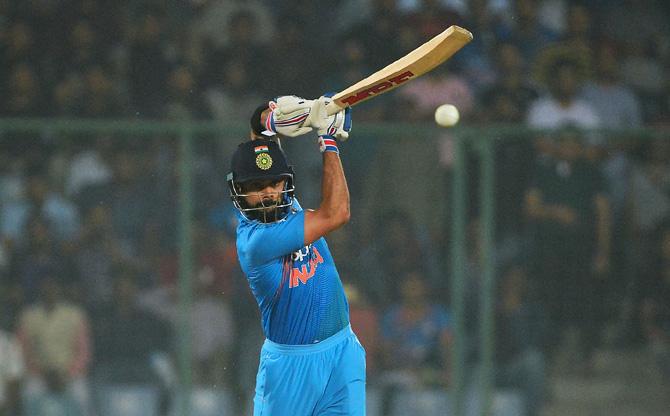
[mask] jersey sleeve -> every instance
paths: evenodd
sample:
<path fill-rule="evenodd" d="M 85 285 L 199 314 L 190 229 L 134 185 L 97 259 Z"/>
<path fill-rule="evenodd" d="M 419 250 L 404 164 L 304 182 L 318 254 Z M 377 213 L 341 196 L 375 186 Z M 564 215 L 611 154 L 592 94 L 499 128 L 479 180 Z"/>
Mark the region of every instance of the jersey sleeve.
<path fill-rule="evenodd" d="M 286 220 L 268 225 L 262 225 L 254 229 L 248 241 L 248 257 L 252 265 L 259 265 L 264 264 L 273 259 L 281 257 L 294 252 L 298 250 L 304 246 L 304 211 L 299 211 L 288 216 Z"/>

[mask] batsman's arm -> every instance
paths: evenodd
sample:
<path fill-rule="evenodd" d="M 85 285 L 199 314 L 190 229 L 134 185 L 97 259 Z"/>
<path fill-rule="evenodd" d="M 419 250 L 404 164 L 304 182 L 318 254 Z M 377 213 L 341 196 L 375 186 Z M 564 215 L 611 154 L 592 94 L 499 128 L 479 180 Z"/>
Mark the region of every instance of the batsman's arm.
<path fill-rule="evenodd" d="M 349 221 L 350 217 L 350 198 L 346 180 L 338 152 L 326 151 L 323 154 L 322 198 L 319 208 L 315 210 L 306 210 L 305 215 L 304 236 L 305 244 L 309 244 L 317 240 L 328 233 L 340 227 Z"/>
<path fill-rule="evenodd" d="M 316 102 L 312 109 L 312 119 L 319 135 L 319 146 L 323 159 L 321 202 L 318 209 L 305 212 L 304 237 L 304 244 L 311 243 L 348 222 L 350 217 L 350 198 L 347 184 L 339 154 L 336 137 L 332 135 L 332 131 L 326 110 L 327 97 L 321 96 Z"/>

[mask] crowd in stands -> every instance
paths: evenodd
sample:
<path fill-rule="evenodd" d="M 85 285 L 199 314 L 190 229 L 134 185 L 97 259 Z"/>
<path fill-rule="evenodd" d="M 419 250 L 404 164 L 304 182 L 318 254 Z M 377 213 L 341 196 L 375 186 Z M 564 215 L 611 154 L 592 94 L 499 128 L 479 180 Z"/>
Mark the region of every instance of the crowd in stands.
<path fill-rule="evenodd" d="M 499 123 L 550 130 L 530 137 L 506 137 L 496 143 L 497 213 L 496 384 L 521 391 L 528 416 L 537 415 L 548 396 L 546 382 L 554 351 L 566 331 L 577 333 L 576 371 L 593 372 L 593 352 L 606 341 L 649 344 L 666 381 L 670 378 L 670 136 L 644 136 L 631 128 L 667 127 L 670 118 L 670 7 L 661 0 L 325 0 L 271 0 L 109 1 L 100 0 L 0 1 L 0 118 L 54 118 L 247 121 L 253 108 L 272 97 L 287 94 L 315 97 L 347 86 L 400 57 L 453 23 L 470 29 L 476 38 L 447 64 L 395 91 L 354 109 L 354 141 L 358 122 L 431 122 L 435 106 L 449 101 L 459 107 L 464 124 L 480 126 Z M 95 386 L 104 383 L 154 383 L 166 392 L 176 383 L 179 271 L 177 142 L 168 136 L 58 135 L 0 133 L 0 415 L 40 414 L 42 408 L 58 406 L 68 414 L 95 415 Z M 453 330 L 449 306 L 449 231 L 418 222 L 406 204 L 435 217 L 431 201 L 402 200 L 405 186 L 381 197 L 370 221 L 335 232 L 329 240 L 349 296 L 352 323 L 367 351 L 369 383 L 392 392 L 403 388 L 448 387 Z M 192 327 L 194 384 L 228 388 L 243 408 L 253 387 L 260 332 L 258 310 L 236 261 L 233 208 L 228 199 L 225 177 L 231 147 L 220 144 L 236 142 L 223 131 L 220 138 L 200 137 L 195 146 L 194 255 Z M 479 262 L 476 207 L 471 210 L 468 305 L 477 305 Z M 353 181 L 354 209 L 360 208 L 370 188 Z M 344 166 L 362 174 L 368 166 L 362 152 Z M 396 166 L 396 172 L 421 188 L 431 185 Z M 317 179 L 300 177 L 299 186 L 319 192 Z M 433 199 L 447 198 L 448 190 L 426 189 Z M 591 129 L 626 129 L 626 134 L 593 133 Z M 170 394 L 164 394 L 162 407 L 170 408 Z M 431 152 L 449 148 L 447 139 Z M 467 331 L 476 339 L 474 324 Z"/>

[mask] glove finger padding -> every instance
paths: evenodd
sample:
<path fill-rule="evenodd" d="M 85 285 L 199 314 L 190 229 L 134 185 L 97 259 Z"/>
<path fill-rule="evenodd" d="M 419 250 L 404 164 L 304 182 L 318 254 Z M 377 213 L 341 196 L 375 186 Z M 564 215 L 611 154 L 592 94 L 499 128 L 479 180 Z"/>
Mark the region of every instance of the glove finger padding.
<path fill-rule="evenodd" d="M 293 115 L 295 113 L 300 113 L 309 112 L 313 106 L 314 100 L 310 100 L 292 95 L 288 96 L 281 96 L 270 102 L 272 103 L 270 108 L 278 113 L 281 117 Z"/>
<path fill-rule="evenodd" d="M 286 136 L 291 137 L 296 137 L 310 132 L 314 129 L 305 123 L 310 114 L 314 101 L 295 96 L 281 96 L 274 100 L 269 102 L 268 105 L 271 111 L 270 115 L 266 118 L 266 130 Z"/>

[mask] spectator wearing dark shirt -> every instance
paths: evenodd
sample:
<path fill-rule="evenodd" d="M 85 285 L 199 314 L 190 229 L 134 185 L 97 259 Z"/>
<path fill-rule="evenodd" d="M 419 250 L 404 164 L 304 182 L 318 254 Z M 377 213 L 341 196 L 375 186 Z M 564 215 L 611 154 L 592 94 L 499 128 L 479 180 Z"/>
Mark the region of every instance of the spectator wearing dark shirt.
<path fill-rule="evenodd" d="M 526 195 L 526 209 L 531 228 L 533 243 L 533 264 L 531 274 L 543 280 L 534 282 L 539 286 L 541 300 L 546 308 L 552 325 L 556 325 L 555 335 L 559 340 L 565 328 L 576 327 L 580 340 L 580 350 L 577 355 L 582 364 L 590 365 L 593 352 L 598 340 L 599 316 L 602 299 L 600 295 L 609 268 L 610 242 L 609 205 L 600 171 L 584 158 L 579 133 L 576 129 L 564 129 L 559 136 L 554 159 L 537 165 L 532 176 L 534 180 Z"/>

